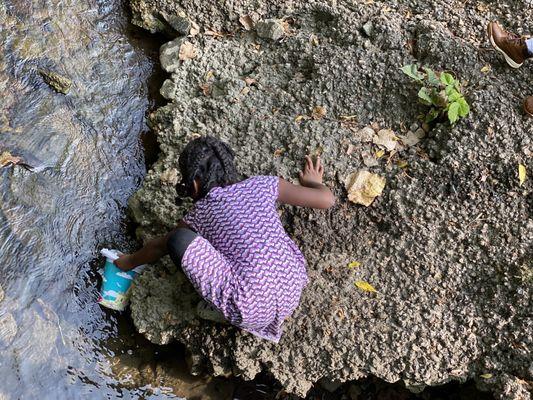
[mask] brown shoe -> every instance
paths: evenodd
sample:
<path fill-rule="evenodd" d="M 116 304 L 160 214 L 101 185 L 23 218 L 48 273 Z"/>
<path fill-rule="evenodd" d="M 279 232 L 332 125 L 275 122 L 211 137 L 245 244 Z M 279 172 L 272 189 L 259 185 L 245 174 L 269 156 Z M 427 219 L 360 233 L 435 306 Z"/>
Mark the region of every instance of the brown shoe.
<path fill-rule="evenodd" d="M 524 108 L 525 113 L 532 117 L 533 117 L 533 96 L 530 96 L 526 98 L 523 105 L 523 110 Z"/>
<path fill-rule="evenodd" d="M 488 35 L 492 46 L 502 54 L 509 65 L 514 68 L 519 68 L 529 56 L 525 39 L 513 33 L 505 31 L 497 22 L 490 22 L 487 27 Z"/>

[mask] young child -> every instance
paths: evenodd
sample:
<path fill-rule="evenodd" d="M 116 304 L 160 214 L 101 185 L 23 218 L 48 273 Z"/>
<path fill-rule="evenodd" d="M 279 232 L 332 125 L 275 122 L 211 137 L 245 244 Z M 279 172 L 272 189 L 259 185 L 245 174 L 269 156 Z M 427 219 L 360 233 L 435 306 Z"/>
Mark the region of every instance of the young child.
<path fill-rule="evenodd" d="M 183 179 L 181 184 L 195 203 L 193 208 L 179 223 L 177 227 L 166 235 L 149 241 L 142 249 L 132 254 L 125 254 L 115 261 L 116 265 L 123 270 L 129 270 L 139 265 L 154 262 L 168 253 L 174 263 L 182 269 L 200 295 L 230 323 L 265 339 L 278 342 L 282 332 L 282 323 L 298 306 L 301 292 L 307 281 L 305 260 L 300 251 L 284 230 L 277 211 L 276 202 L 298 206 L 325 209 L 333 206 L 335 199 L 332 193 L 322 182 L 324 169 L 319 158 L 314 163 L 309 156 L 299 177 L 301 186 L 294 185 L 281 178 L 270 176 L 255 176 L 239 182 L 234 162 L 234 153 L 228 145 L 217 139 L 207 136 L 189 142 L 179 157 L 179 166 Z"/>

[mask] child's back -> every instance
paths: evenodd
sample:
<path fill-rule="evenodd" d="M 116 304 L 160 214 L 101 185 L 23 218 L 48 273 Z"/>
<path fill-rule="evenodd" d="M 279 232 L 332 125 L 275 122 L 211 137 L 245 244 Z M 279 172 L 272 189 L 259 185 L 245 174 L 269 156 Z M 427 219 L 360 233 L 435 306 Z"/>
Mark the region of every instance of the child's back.
<path fill-rule="evenodd" d="M 196 203 L 192 211 L 184 218 L 184 222 L 200 235 L 187 250 L 182 261 L 182 267 L 198 290 L 221 311 L 230 322 L 267 339 L 278 341 L 281 334 L 281 324 L 297 307 L 302 289 L 307 282 L 305 259 L 295 244 L 287 235 L 280 221 L 276 206 L 279 187 L 279 177 L 257 176 L 229 186 L 213 188 L 207 195 Z"/>

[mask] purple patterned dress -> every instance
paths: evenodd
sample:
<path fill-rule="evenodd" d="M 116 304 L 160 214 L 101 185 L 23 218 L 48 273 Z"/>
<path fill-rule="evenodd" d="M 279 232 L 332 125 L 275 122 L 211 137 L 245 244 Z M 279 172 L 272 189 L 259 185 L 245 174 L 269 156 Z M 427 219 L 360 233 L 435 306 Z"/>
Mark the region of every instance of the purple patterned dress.
<path fill-rule="evenodd" d="M 184 222 L 200 235 L 189 245 L 182 259 L 182 268 L 198 292 L 225 316 L 230 323 L 265 339 L 278 342 L 282 333 L 282 324 L 298 305 L 302 289 L 308 281 L 305 260 L 301 252 L 285 231 L 281 223 L 276 206 L 279 188 L 279 178 L 271 176 L 257 176 L 229 186 L 213 188 L 206 196 L 197 202 L 193 208 L 184 218 Z"/>

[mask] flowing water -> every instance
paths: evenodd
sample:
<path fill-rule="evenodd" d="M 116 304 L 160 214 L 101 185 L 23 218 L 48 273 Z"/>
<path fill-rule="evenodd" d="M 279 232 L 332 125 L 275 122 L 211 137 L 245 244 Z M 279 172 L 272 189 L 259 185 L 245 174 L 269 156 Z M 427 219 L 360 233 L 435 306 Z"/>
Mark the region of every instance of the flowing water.
<path fill-rule="evenodd" d="M 141 392 L 150 399 L 166 390 L 127 389 L 116 376 L 117 357 L 131 344 L 115 338 L 120 331 L 116 315 L 104 311 L 95 302 L 97 294 L 96 264 L 97 250 L 104 245 L 127 247 L 125 212 L 128 198 L 139 185 L 145 172 L 144 158 L 140 135 L 147 130 L 145 116 L 151 105 L 148 84 L 153 73 L 154 64 L 145 45 L 138 44 L 123 3 L 117 0 L 0 0 L 0 153 L 8 151 L 36 169 L 29 171 L 20 166 L 0 168 L 0 288 L 0 387 L 0 399 L 122 398 L 135 397 Z M 44 81 L 38 70 L 54 71 L 72 80 L 70 92 L 66 95 L 54 92 Z"/>

